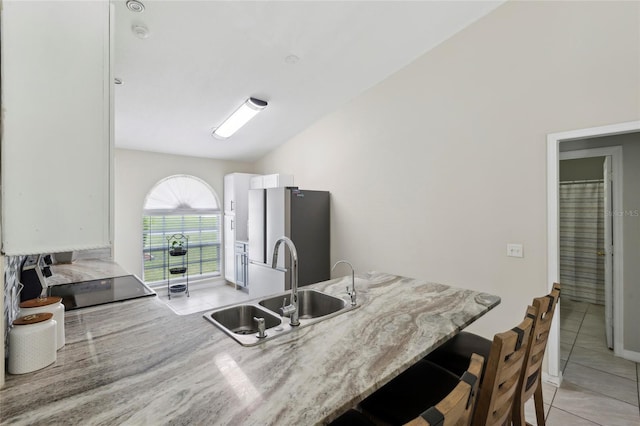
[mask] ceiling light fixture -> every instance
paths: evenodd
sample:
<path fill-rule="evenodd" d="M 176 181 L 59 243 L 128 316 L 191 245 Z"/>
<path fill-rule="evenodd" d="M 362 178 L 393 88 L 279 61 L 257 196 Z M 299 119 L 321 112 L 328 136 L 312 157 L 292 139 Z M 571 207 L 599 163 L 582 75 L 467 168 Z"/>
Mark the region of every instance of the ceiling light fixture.
<path fill-rule="evenodd" d="M 145 10 L 145 6 L 140 1 L 136 0 L 129 0 L 126 2 L 126 6 L 130 11 L 139 13 L 144 11 Z"/>
<path fill-rule="evenodd" d="M 213 131 L 212 135 L 217 138 L 221 139 L 225 139 L 231 136 L 268 105 L 266 101 L 265 101 L 250 97 L 249 99 L 237 109 L 218 127 Z"/>

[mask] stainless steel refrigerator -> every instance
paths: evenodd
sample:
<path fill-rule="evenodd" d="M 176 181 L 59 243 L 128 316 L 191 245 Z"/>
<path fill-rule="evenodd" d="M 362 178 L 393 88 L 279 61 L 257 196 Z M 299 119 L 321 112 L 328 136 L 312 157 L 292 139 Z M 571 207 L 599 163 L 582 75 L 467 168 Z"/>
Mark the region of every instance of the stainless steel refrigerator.
<path fill-rule="evenodd" d="M 288 272 L 271 269 L 274 245 L 278 238 L 286 236 L 294 242 L 298 255 L 298 284 L 302 286 L 330 279 L 330 197 L 327 191 L 300 190 L 295 188 L 254 189 L 249 191 L 249 217 L 248 224 L 249 254 L 248 289 L 250 295 L 260 296 L 290 289 L 291 285 L 289 249 L 282 243 L 278 259 L 278 267 Z"/>

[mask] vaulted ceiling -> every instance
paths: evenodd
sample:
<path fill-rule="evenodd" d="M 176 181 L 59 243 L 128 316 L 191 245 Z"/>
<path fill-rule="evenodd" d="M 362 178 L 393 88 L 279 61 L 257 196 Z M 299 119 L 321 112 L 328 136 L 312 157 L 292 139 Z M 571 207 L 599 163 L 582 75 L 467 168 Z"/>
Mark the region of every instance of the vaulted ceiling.
<path fill-rule="evenodd" d="M 115 20 L 114 76 L 123 82 L 115 87 L 115 147 L 211 158 L 254 161 L 286 141 L 316 121 L 387 77 L 498 6 L 503 1 L 255 1 L 176 1 L 140 0 L 144 6 L 144 12 L 131 12 L 123 0 L 115 3 Z M 223 141 L 211 136 L 211 131 L 250 96 L 269 102 L 267 108 L 233 136 Z"/>

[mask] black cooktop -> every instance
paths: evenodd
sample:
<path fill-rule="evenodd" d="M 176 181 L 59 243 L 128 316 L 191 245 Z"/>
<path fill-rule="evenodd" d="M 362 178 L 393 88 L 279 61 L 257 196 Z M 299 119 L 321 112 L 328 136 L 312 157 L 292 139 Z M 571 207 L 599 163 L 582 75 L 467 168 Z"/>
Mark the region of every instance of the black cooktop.
<path fill-rule="evenodd" d="M 66 310 L 70 310 L 88 307 L 103 304 L 128 300 L 137 298 L 156 295 L 156 293 L 148 287 L 134 275 L 123 276 L 59 285 L 49 287 L 49 292 L 51 296 L 57 296 L 62 297 L 62 302 Z"/>

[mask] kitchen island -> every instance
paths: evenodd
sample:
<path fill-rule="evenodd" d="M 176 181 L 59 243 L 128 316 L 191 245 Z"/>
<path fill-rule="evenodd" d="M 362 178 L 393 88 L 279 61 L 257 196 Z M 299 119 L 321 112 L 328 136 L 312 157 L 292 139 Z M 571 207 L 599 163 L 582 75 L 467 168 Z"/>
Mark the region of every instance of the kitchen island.
<path fill-rule="evenodd" d="M 469 290 L 381 273 L 355 275 L 359 307 L 252 347 L 241 346 L 198 314 L 177 316 L 158 298 L 147 298 L 84 309 L 66 313 L 66 346 L 59 351 L 56 363 L 40 371 L 18 376 L 7 375 L 5 387 L 0 392 L 0 423 L 21 425 L 52 424 L 104 424 L 157 425 L 162 424 L 309 425 L 329 422 L 370 394 L 466 326 L 500 303 L 499 297 Z M 349 277 L 308 286 L 346 299 L 345 288 L 351 282 Z"/>

